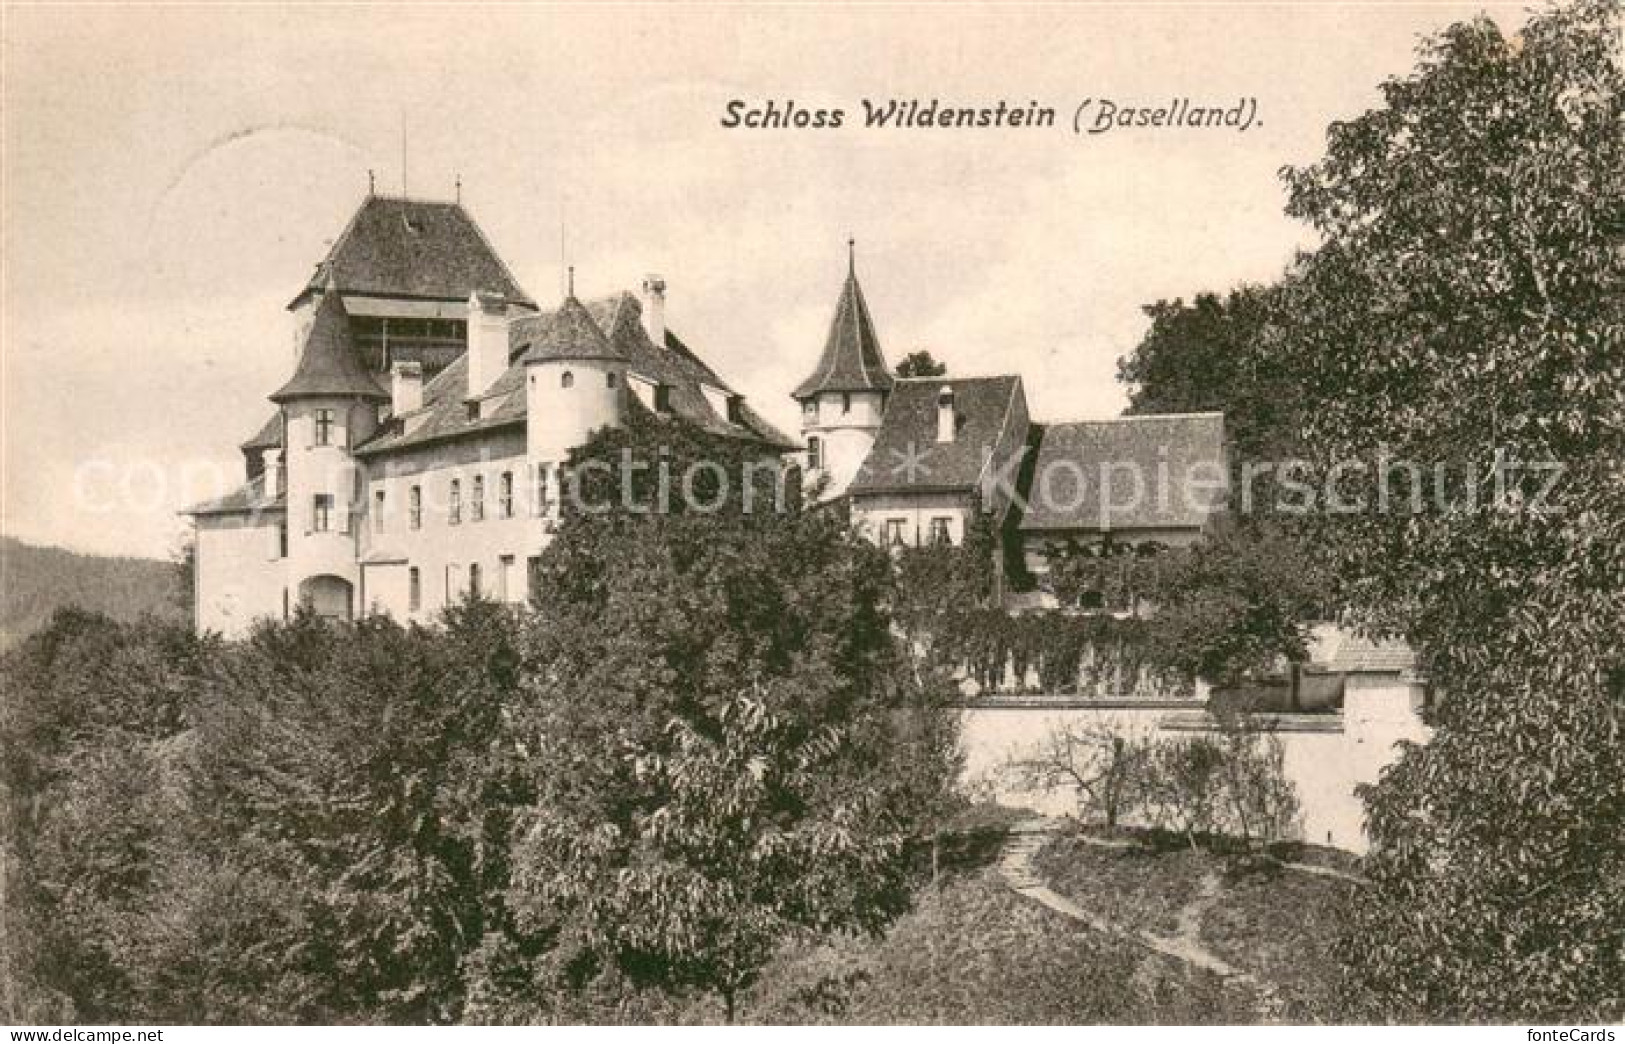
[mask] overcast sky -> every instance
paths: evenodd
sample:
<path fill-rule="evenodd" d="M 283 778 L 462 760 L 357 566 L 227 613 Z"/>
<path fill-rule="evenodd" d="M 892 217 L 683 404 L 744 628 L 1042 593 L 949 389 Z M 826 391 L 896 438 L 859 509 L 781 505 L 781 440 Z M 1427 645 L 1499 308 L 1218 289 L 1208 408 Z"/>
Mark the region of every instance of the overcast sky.
<path fill-rule="evenodd" d="M 1376 105 L 1380 81 L 1411 68 L 1417 37 L 1486 5 L 1035 7 L 557 7 L 7 8 L 4 39 L 3 520 L 8 534 L 93 551 L 166 555 L 185 527 L 174 512 L 241 471 L 237 445 L 260 425 L 292 363 L 287 304 L 365 194 L 369 167 L 384 194 L 402 189 L 404 115 L 406 188 L 413 197 L 449 198 L 460 175 L 464 200 L 522 283 L 544 306 L 557 302 L 566 254 L 583 297 L 634 287 L 649 270 L 667 276 L 669 324 L 764 412 L 791 431 L 797 420 L 787 393 L 815 363 L 844 273 L 847 237 L 858 239 L 858 271 L 889 359 L 927 348 L 958 374 L 1021 373 L 1036 419 L 1113 416 L 1126 402 L 1114 369 L 1145 328 L 1142 303 L 1276 277 L 1308 233 L 1283 216 L 1279 167 L 1319 156 L 1327 124 Z M 1133 105 L 1258 103 L 1251 130 L 1129 129 L 1082 137 L 1056 130 L 863 130 L 860 101 L 899 97 L 975 106 L 1039 101 L 1066 123 L 1088 97 Z M 837 131 L 745 131 L 720 126 L 728 101 L 844 108 L 847 124 Z M 1501 5 L 1497 18 L 1521 22 L 1521 5 Z"/>

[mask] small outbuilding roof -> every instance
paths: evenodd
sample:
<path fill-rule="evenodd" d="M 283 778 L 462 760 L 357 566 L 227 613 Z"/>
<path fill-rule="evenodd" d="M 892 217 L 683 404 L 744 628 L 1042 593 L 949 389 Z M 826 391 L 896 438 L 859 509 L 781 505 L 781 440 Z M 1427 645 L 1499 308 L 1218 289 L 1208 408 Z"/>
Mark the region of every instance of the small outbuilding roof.
<path fill-rule="evenodd" d="M 1225 462 L 1223 414 L 1211 413 L 1131 416 L 1106 420 L 1045 425 L 1042 433 L 1021 524 L 1022 531 L 1105 531 L 1146 528 L 1200 528 L 1224 503 Z"/>

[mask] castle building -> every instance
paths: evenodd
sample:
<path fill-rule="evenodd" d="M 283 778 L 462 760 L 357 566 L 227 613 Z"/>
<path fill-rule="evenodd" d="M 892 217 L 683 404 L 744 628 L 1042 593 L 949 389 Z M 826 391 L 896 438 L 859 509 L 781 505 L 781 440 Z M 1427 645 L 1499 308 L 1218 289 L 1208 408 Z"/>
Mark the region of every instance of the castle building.
<path fill-rule="evenodd" d="M 369 196 L 290 304 L 297 354 L 291 378 L 269 396 L 276 410 L 243 446 L 245 483 L 233 492 L 189 509 L 196 533 L 196 622 L 199 629 L 242 636 L 256 619 L 285 616 L 301 604 L 334 619 L 382 611 L 402 620 L 427 620 L 471 592 L 511 603 L 529 600 L 535 561 L 557 528 L 562 462 L 596 430 L 623 424 L 629 410 L 742 442 L 772 460 L 804 454 L 809 486 L 826 502 L 844 501 L 857 530 L 885 546 L 961 543 L 981 512 L 1024 551 L 1028 570 L 1041 578 L 1057 545 L 1188 544 L 1202 533 L 1223 499 L 1191 500 L 1198 468 L 1223 474 L 1223 421 L 1217 413 L 1043 425 L 1032 423 L 1020 376 L 898 378 L 890 371 L 852 259 L 816 367 L 791 393 L 800 406 L 802 444 L 776 430 L 665 325 L 665 280 L 650 275 L 638 290 L 583 303 L 571 291 L 555 309 L 544 310 L 524 291 L 461 204 Z M 1120 486 L 1132 473 L 1137 498 Z"/>
<path fill-rule="evenodd" d="M 290 302 L 299 353 L 290 379 L 269 397 L 277 410 L 243 446 L 246 480 L 239 490 L 189 509 L 196 530 L 196 626 L 233 637 L 245 634 L 257 619 L 283 617 L 302 604 L 333 619 L 384 611 L 400 620 L 427 620 L 470 592 L 513 603 L 530 597 L 531 564 L 553 536 L 560 506 L 560 464 L 597 429 L 621 424 L 630 409 L 744 443 L 775 459 L 800 447 L 760 416 L 665 324 L 665 282 L 651 275 L 640 289 L 585 303 L 571 294 L 553 311 L 543 310 L 523 291 L 462 205 L 368 196 L 303 290 Z"/>

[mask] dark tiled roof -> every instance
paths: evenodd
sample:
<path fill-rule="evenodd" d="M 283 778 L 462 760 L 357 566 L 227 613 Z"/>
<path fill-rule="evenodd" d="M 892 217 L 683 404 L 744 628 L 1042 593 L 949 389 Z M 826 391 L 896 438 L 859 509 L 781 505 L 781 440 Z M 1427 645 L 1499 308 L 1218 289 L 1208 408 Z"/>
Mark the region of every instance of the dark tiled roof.
<path fill-rule="evenodd" d="M 793 392 L 792 396 L 799 399 L 821 392 L 884 391 L 892 387 L 894 380 L 888 369 L 868 310 L 854 271 L 850 271 L 840 296 L 824 349 L 816 368 Z"/>
<path fill-rule="evenodd" d="M 458 203 L 434 202 L 370 196 L 362 204 L 308 284 L 290 307 L 321 288 L 331 273 L 341 293 L 464 301 L 475 291 L 499 295 L 527 306 L 535 307 L 466 210 Z"/>
<path fill-rule="evenodd" d="M 277 411 L 271 415 L 253 437 L 243 443 L 240 448 L 246 451 L 262 450 L 281 447 L 283 440 L 283 425 L 281 412 Z"/>
<path fill-rule="evenodd" d="M 1418 662 L 1414 650 L 1402 640 L 1377 640 L 1356 636 L 1349 636 L 1342 642 L 1328 665 L 1329 671 L 1344 673 L 1402 673 L 1414 670 Z"/>
<path fill-rule="evenodd" d="M 424 387 L 424 408 L 404 418 L 391 418 L 374 438 L 356 451 L 361 455 L 372 455 L 523 424 L 526 412 L 524 360 L 535 357 L 539 345 L 544 358 L 557 358 L 555 346 L 585 341 L 601 352 L 606 344 L 612 358 L 623 360 L 629 374 L 668 386 L 672 419 L 718 435 L 761 442 L 778 449 L 796 449 L 799 445 L 741 403 L 739 424 L 716 412 L 700 387 L 706 383 L 726 392 L 728 387 L 669 331 L 666 349 L 655 348 L 642 327 L 640 306 L 635 296 L 626 293 L 585 304 L 571 299 L 557 311 L 519 317 L 509 324 L 511 365 L 481 399 L 480 418 L 470 421 L 466 405 L 467 355 L 458 358 Z"/>
<path fill-rule="evenodd" d="M 1222 503 L 1222 492 L 1211 492 L 1211 482 L 1224 479 L 1223 415 L 1217 413 L 1125 417 L 1103 421 L 1050 424 L 1043 431 L 1030 490 L 1023 491 L 1029 502 L 1020 525 L 1023 530 L 1106 530 L 1199 527 Z M 1102 475 L 1113 485 L 1110 497 L 1102 499 Z M 1136 475 L 1141 489 L 1136 497 Z"/>
<path fill-rule="evenodd" d="M 251 481 L 238 489 L 221 497 L 202 502 L 186 509 L 180 513 L 194 516 L 244 514 L 285 511 L 285 495 L 265 497 L 258 481 Z"/>
<path fill-rule="evenodd" d="M 388 400 L 388 395 L 360 360 L 350 337 L 349 318 L 339 293 L 332 289 L 331 282 L 319 299 L 294 376 L 269 398 L 279 403 L 302 397 L 321 396 L 355 396 Z"/>
<path fill-rule="evenodd" d="M 898 379 L 889 397 L 882 424 L 869 453 L 847 491 L 855 495 L 886 492 L 968 491 L 976 489 L 990 455 L 997 456 L 1024 440 L 1027 417 L 1022 380 L 1016 376 Z M 938 394 L 945 385 L 954 389 L 956 432 L 954 442 L 937 442 Z"/>
<path fill-rule="evenodd" d="M 603 359 L 626 361 L 627 354 L 612 343 L 578 299 L 570 295 L 545 323 L 536 323 L 530 333 L 521 360 L 526 363 L 554 360 L 580 360 Z"/>

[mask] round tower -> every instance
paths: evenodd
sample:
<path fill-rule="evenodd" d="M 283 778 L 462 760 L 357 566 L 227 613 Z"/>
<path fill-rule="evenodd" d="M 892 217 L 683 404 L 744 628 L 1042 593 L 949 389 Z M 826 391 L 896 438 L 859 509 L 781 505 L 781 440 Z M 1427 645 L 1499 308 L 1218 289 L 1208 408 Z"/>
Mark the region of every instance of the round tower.
<path fill-rule="evenodd" d="M 390 397 L 360 361 L 350 338 L 349 319 L 338 292 L 330 286 L 315 305 L 295 375 L 269 398 L 282 408 L 284 424 L 284 466 L 286 474 L 287 584 L 289 596 L 326 617 L 349 619 L 354 615 L 358 572 L 355 516 L 360 512 L 355 500 L 360 484 L 353 449 L 377 430 L 379 406 Z"/>
<path fill-rule="evenodd" d="M 527 454 L 532 470 L 539 514 L 554 514 L 557 503 L 557 470 L 573 449 L 584 444 L 595 430 L 621 425 L 624 414 L 627 357 L 604 334 L 581 303 L 571 294 L 539 332 L 523 355 L 526 391 Z"/>
<path fill-rule="evenodd" d="M 815 484 L 823 480 L 823 498 L 838 496 L 844 492 L 868 456 L 881 425 L 888 397 L 894 383 L 855 274 L 855 256 L 849 253 L 849 270 L 819 362 L 811 375 L 791 393 L 801 406 L 801 431 L 807 446 L 808 479 Z"/>

